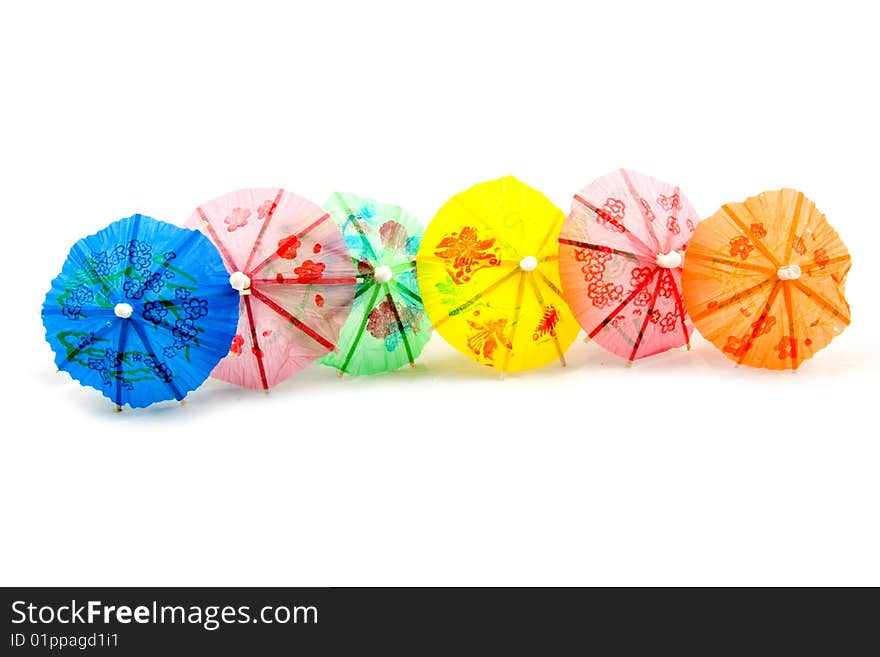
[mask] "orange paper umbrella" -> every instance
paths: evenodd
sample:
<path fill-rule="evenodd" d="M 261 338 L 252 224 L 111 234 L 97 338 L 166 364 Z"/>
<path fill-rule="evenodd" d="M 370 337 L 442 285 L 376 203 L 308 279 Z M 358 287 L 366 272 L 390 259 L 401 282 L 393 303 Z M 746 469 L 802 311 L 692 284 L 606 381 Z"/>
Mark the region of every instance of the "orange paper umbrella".
<path fill-rule="evenodd" d="M 736 363 L 772 369 L 794 369 L 826 345 L 850 323 L 850 311 L 844 295 L 845 278 L 850 267 L 850 256 L 845 246 L 824 216 L 804 194 L 791 188 L 759 194 L 743 202 L 726 204 L 710 218 L 698 224 L 685 255 L 683 278 L 683 292 L 686 308 L 699 332 Z"/>

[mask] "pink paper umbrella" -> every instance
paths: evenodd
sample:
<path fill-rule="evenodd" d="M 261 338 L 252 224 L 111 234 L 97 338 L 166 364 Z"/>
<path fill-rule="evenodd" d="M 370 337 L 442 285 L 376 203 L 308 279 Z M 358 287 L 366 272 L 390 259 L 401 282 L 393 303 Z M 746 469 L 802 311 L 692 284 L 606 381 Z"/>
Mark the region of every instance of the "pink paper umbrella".
<path fill-rule="evenodd" d="M 352 260 L 339 228 L 326 212 L 314 203 L 282 189 L 242 189 L 198 206 L 186 226 L 203 230 L 217 247 L 230 274 L 230 284 L 240 291 L 240 313 L 237 331 L 228 354 L 214 369 L 212 376 L 240 386 L 258 389 L 268 389 L 334 349 L 341 329 L 351 309 L 357 282 Z"/>
<path fill-rule="evenodd" d="M 683 306 L 681 292 L 681 268 L 683 251 L 695 228 L 697 213 L 678 188 L 646 175 L 622 169 L 596 180 L 574 196 L 571 211 L 561 231 L 559 256 L 560 276 L 566 301 L 589 337 L 609 351 L 632 361 L 688 344 L 692 326 Z"/>

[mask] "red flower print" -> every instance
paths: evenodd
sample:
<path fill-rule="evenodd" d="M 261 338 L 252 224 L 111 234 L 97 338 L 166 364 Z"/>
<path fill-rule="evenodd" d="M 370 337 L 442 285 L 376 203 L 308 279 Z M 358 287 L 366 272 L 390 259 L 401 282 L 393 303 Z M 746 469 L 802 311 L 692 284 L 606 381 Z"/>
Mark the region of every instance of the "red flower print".
<path fill-rule="evenodd" d="M 494 361 L 497 348 L 502 347 L 510 351 L 514 349 L 511 340 L 505 333 L 508 321 L 506 317 L 493 320 L 489 320 L 484 325 L 468 319 L 472 331 L 467 341 L 469 349 L 475 354 L 489 361 Z"/>
<path fill-rule="evenodd" d="M 292 260 L 297 257 L 297 249 L 301 246 L 301 242 L 296 235 L 290 235 L 279 240 L 276 252 L 279 257 L 285 259 Z"/>
<path fill-rule="evenodd" d="M 753 223 L 750 227 L 751 233 L 756 237 L 760 239 L 766 237 L 767 233 L 763 223 Z"/>
<path fill-rule="evenodd" d="M 633 300 L 633 304 L 638 307 L 644 307 L 650 304 L 651 297 L 651 293 L 647 287 L 641 290 L 636 296 Z"/>
<path fill-rule="evenodd" d="M 676 192 L 670 196 L 662 195 L 659 196 L 657 202 L 662 208 L 668 212 L 674 209 L 681 209 L 680 194 Z"/>
<path fill-rule="evenodd" d="M 255 346 L 252 349 L 252 354 L 258 358 L 263 358 L 264 354 L 264 352 L 259 347 Z"/>
<path fill-rule="evenodd" d="M 776 351 L 779 359 L 784 360 L 790 358 L 796 358 L 797 354 L 797 343 L 792 337 L 783 335 L 779 342 L 774 348 Z"/>
<path fill-rule="evenodd" d="M 557 309 L 553 305 L 549 305 L 544 308 L 544 312 L 541 319 L 538 324 L 533 333 L 533 340 L 536 341 L 547 335 L 554 337 L 556 336 L 556 327 L 560 319 L 560 315 Z"/>
<path fill-rule="evenodd" d="M 646 219 L 653 222 L 657 218 L 646 200 L 641 197 L 639 200 L 643 210 L 643 213 Z"/>
<path fill-rule="evenodd" d="M 748 237 L 744 236 L 740 236 L 730 240 L 730 255 L 745 260 L 749 255 L 750 251 L 754 249 Z"/>
<path fill-rule="evenodd" d="M 671 276 L 661 276 L 658 288 L 658 295 L 664 298 L 672 298 L 675 288 L 674 281 Z"/>
<path fill-rule="evenodd" d="M 229 352 L 236 355 L 240 355 L 242 352 L 242 348 L 244 341 L 244 339 L 242 335 L 239 334 L 234 336 L 230 347 Z"/>
<path fill-rule="evenodd" d="M 302 283 L 308 283 L 317 281 L 321 279 L 326 266 L 324 263 L 316 263 L 310 260 L 306 260 L 299 266 L 294 269 L 298 281 Z"/>
<path fill-rule="evenodd" d="M 447 271 L 456 286 L 470 281 L 474 273 L 484 268 L 500 266 L 499 249 L 495 245 L 495 238 L 480 239 L 477 229 L 465 225 L 460 232 L 454 232 L 442 238 L 435 248 L 434 255 L 446 261 Z"/>
<path fill-rule="evenodd" d="M 319 308 L 322 308 L 324 305 L 324 299 L 322 295 L 318 294 L 316 294 L 314 298 L 315 305 Z"/>
<path fill-rule="evenodd" d="M 591 249 L 579 249 L 575 251 L 575 260 L 586 263 L 581 269 L 585 281 L 599 281 L 604 277 L 606 263 L 611 260 L 612 256 L 610 252 Z"/>
<path fill-rule="evenodd" d="M 770 315 L 757 319 L 751 326 L 755 337 L 761 336 L 770 333 L 777 320 L 775 316 Z"/>
<path fill-rule="evenodd" d="M 825 248 L 819 248 L 814 253 L 814 261 L 820 268 L 824 268 L 828 263 L 830 259 L 827 253 Z"/>
<path fill-rule="evenodd" d="M 739 359 L 743 357 L 750 347 L 748 340 L 734 336 L 729 336 L 723 350 L 724 352 L 733 355 L 735 358 Z"/>
<path fill-rule="evenodd" d="M 671 312 L 667 312 L 663 317 L 660 323 L 660 327 L 661 333 L 668 333 L 672 332 L 675 328 L 676 324 L 676 315 Z"/>
<path fill-rule="evenodd" d="M 793 251 L 799 255 L 804 255 L 806 252 L 806 246 L 802 236 L 797 236 L 792 245 Z"/>
<path fill-rule="evenodd" d="M 608 198 L 602 208 L 597 209 L 596 213 L 597 215 L 596 219 L 599 224 L 621 233 L 627 231 L 622 222 L 625 215 L 625 205 L 622 200 L 613 198 Z"/>
<path fill-rule="evenodd" d="M 680 233 L 680 227 L 678 223 L 677 217 L 673 215 L 669 215 L 666 225 L 667 229 L 672 233 L 676 235 Z"/>
<path fill-rule="evenodd" d="M 623 291 L 623 286 L 599 281 L 594 281 L 589 284 L 587 293 L 594 307 L 600 308 L 611 304 L 622 299 Z"/>
<path fill-rule="evenodd" d="M 267 219 L 271 217 L 275 210 L 278 205 L 272 200 L 266 200 L 257 208 L 258 219 L 262 221 Z"/>
<path fill-rule="evenodd" d="M 652 269 L 649 267 L 635 267 L 631 273 L 630 285 L 635 288 L 642 284 L 650 276 Z"/>
<path fill-rule="evenodd" d="M 247 221 L 251 214 L 252 214 L 250 210 L 243 209 L 236 206 L 224 220 L 224 222 L 227 226 L 227 231 L 232 232 L 247 225 Z"/>
<path fill-rule="evenodd" d="M 322 249 L 322 245 L 319 243 L 315 243 L 313 247 L 313 253 L 316 254 L 320 253 Z"/>
<path fill-rule="evenodd" d="M 276 274 L 276 282 L 282 285 L 285 281 L 283 274 L 279 272 L 279 273 Z"/>
<path fill-rule="evenodd" d="M 381 227 L 379 231 L 381 241 L 386 248 L 396 251 L 401 251 L 405 246 L 407 238 L 407 232 L 405 227 L 401 224 L 395 221 L 387 221 Z"/>
<path fill-rule="evenodd" d="M 687 228 L 692 233 L 695 229 L 695 224 L 690 218 L 686 220 L 686 224 Z"/>
<path fill-rule="evenodd" d="M 656 309 L 653 309 L 648 316 L 648 320 L 652 323 L 657 324 L 660 319 L 660 311 Z"/>

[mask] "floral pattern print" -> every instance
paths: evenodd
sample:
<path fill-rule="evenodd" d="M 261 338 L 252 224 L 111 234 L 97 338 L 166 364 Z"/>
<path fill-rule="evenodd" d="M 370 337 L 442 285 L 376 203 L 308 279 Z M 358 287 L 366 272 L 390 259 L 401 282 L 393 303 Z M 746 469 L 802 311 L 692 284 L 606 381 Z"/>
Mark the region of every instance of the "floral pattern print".
<path fill-rule="evenodd" d="M 780 360 L 793 359 L 797 357 L 797 343 L 795 339 L 787 335 L 783 335 L 775 346 L 774 348 Z"/>
<path fill-rule="evenodd" d="M 384 341 L 386 350 L 390 352 L 397 348 L 400 338 L 400 328 L 402 323 L 404 332 L 411 333 L 419 333 L 423 311 L 408 305 L 397 305 L 387 300 L 375 306 L 369 314 L 366 330 L 374 337 Z"/>
<path fill-rule="evenodd" d="M 757 223 L 752 223 L 750 227 L 750 231 L 756 238 L 762 239 L 767 236 L 767 231 L 762 221 Z"/>
<path fill-rule="evenodd" d="M 556 337 L 556 327 L 560 320 L 560 314 L 556 307 L 548 304 L 545 308 L 541 319 L 534 331 L 532 337 L 535 342 L 547 336 Z"/>
<path fill-rule="evenodd" d="M 499 318 L 482 323 L 472 320 L 467 321 L 472 330 L 467 340 L 468 347 L 472 353 L 490 363 L 495 362 L 496 352 L 500 347 L 512 352 L 513 346 L 510 336 L 506 333 L 508 318 Z"/>
<path fill-rule="evenodd" d="M 326 266 L 324 263 L 317 263 L 311 260 L 306 260 L 299 266 L 293 269 L 299 283 L 312 283 L 321 280 Z"/>
<path fill-rule="evenodd" d="M 625 203 L 620 199 L 612 198 L 608 198 L 603 206 L 596 211 L 596 221 L 601 225 L 614 231 L 622 233 L 626 230 L 623 224 L 623 220 L 625 216 Z"/>
<path fill-rule="evenodd" d="M 814 262 L 818 267 L 823 268 L 827 265 L 830 260 L 829 256 L 827 255 L 827 251 L 823 248 L 818 248 L 814 253 Z"/>
<path fill-rule="evenodd" d="M 297 250 L 300 248 L 302 244 L 299 238 L 295 235 L 290 235 L 279 240 L 276 253 L 281 259 L 294 260 L 297 256 Z"/>
<path fill-rule="evenodd" d="M 670 212 L 676 209 L 681 209 L 681 203 L 680 194 L 677 192 L 670 195 L 659 195 L 657 201 L 658 205 L 666 211 Z"/>
<path fill-rule="evenodd" d="M 224 220 L 224 222 L 227 226 L 227 231 L 232 232 L 247 225 L 248 219 L 251 215 L 251 210 L 235 207 Z"/>
<path fill-rule="evenodd" d="M 500 266 L 499 250 L 495 245 L 495 238 L 481 240 L 477 230 L 470 226 L 465 226 L 458 232 L 454 232 L 442 238 L 435 248 L 434 255 L 446 261 L 447 271 L 456 285 L 460 285 L 469 282 L 474 274 L 481 269 Z"/>
<path fill-rule="evenodd" d="M 732 257 L 738 257 L 742 260 L 747 259 L 750 253 L 754 248 L 747 236 L 739 236 L 738 237 L 732 238 L 729 243 L 729 252 Z"/>

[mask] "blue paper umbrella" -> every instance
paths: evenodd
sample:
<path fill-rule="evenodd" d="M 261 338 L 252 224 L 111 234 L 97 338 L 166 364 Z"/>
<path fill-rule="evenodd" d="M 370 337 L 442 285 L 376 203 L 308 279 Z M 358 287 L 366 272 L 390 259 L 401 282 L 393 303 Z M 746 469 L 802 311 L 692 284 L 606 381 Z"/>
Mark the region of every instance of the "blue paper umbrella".
<path fill-rule="evenodd" d="M 142 408 L 158 401 L 183 398 L 204 381 L 221 358 L 227 354 L 237 326 L 239 295 L 230 285 L 221 257 L 209 240 L 200 233 L 137 214 L 118 221 L 73 245 L 59 276 L 55 278 L 43 304 L 42 315 L 47 340 L 55 352 L 56 365 L 84 385 L 96 388 L 121 408 L 124 404 Z"/>

